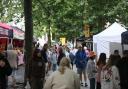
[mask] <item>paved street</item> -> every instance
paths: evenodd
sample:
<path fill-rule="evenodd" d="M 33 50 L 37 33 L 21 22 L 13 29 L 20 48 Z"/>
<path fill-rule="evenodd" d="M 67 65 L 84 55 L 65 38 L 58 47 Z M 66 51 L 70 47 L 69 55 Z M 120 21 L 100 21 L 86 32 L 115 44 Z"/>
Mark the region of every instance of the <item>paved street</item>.
<path fill-rule="evenodd" d="M 8 89 L 25 89 L 23 88 L 24 74 L 24 67 L 19 67 L 19 68 L 16 72 L 16 77 L 15 75 L 16 81 L 16 88 L 14 88 L 11 86 L 12 84 L 11 78 L 9 78 L 9 85 Z M 87 87 L 81 86 L 81 89 L 89 89 L 89 87 Z M 76 68 L 74 66 L 74 71 L 76 71 Z M 49 75 L 51 72 L 50 70 L 50 72 Z M 30 88 L 25 88 L 28 89 Z M 88 84 L 89 84 L 89 83 L 88 82 Z"/>

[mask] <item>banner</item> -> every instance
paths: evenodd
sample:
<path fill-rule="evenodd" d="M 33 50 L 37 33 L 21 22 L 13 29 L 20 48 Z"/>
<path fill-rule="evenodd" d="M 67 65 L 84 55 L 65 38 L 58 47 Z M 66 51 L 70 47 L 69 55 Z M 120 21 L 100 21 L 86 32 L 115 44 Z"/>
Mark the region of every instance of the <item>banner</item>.
<path fill-rule="evenodd" d="M 67 38 L 64 37 L 60 38 L 60 41 L 62 45 L 65 45 L 66 43 L 66 39 Z"/>

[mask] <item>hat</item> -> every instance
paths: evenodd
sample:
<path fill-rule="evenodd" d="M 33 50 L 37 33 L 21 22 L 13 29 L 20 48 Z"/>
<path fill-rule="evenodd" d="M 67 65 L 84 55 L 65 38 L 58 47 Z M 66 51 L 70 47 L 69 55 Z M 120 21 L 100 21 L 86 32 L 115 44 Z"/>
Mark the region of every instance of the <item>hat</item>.
<path fill-rule="evenodd" d="M 96 53 L 94 51 L 90 51 L 92 52 L 89 52 L 89 57 L 97 56 L 96 55 Z"/>

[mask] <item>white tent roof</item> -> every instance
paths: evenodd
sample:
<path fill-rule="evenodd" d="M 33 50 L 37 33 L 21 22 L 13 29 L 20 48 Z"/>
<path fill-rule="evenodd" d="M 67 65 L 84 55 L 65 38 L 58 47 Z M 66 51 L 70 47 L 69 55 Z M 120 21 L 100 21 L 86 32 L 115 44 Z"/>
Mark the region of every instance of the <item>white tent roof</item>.
<path fill-rule="evenodd" d="M 97 43 L 96 39 L 107 41 L 112 42 L 119 42 L 120 44 L 121 40 L 121 33 L 127 31 L 126 29 L 116 22 L 114 23 L 106 29 L 98 34 L 93 36 L 94 41 L 93 39 L 93 41 Z"/>
<path fill-rule="evenodd" d="M 104 37 L 109 36 L 117 36 L 121 35 L 121 33 L 126 31 L 126 29 L 116 22 L 114 23 L 106 29 L 100 33 L 94 36 L 106 36 Z"/>

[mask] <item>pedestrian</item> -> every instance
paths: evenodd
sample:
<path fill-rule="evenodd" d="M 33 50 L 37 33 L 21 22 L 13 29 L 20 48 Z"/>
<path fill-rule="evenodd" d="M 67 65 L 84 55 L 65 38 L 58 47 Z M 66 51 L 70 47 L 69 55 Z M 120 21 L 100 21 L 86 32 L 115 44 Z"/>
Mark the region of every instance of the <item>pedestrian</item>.
<path fill-rule="evenodd" d="M 119 50 L 114 50 L 114 53 L 112 54 L 117 55 L 121 60 L 121 57 L 119 53 Z"/>
<path fill-rule="evenodd" d="M 45 43 L 41 51 L 41 55 L 42 57 L 45 61 L 46 71 L 46 75 L 48 72 L 48 66 L 49 68 L 48 63 L 48 52 L 47 54 L 48 49 L 48 45 L 49 44 Z"/>
<path fill-rule="evenodd" d="M 119 50 L 114 50 L 114 55 L 119 55 Z"/>
<path fill-rule="evenodd" d="M 56 50 L 54 48 L 52 51 L 51 57 L 52 69 L 54 71 L 56 71 L 57 67 L 57 55 L 58 57 Z"/>
<path fill-rule="evenodd" d="M 101 74 L 101 89 L 121 89 L 120 86 L 120 80 L 119 71 L 116 65 L 117 65 L 118 61 L 120 60 L 118 56 L 116 55 L 111 54 L 107 63 L 105 67 L 102 69 Z"/>
<path fill-rule="evenodd" d="M 17 50 L 18 62 L 18 66 L 20 66 L 24 65 L 24 55 L 22 51 L 21 50 Z"/>
<path fill-rule="evenodd" d="M 41 55 L 41 51 L 37 48 L 35 48 L 33 54 L 33 56 L 30 62 L 29 63 L 28 73 L 27 76 L 29 80 L 31 88 L 32 89 L 42 89 L 43 87 L 43 85 L 45 77 L 45 61 L 42 57 Z"/>
<path fill-rule="evenodd" d="M 72 70 L 71 70 L 70 66 L 70 62 L 68 58 L 64 57 L 63 57 L 60 62 L 59 69 L 56 71 L 47 79 L 45 84 L 44 89 L 80 89 L 80 81 L 78 75 Z"/>
<path fill-rule="evenodd" d="M 13 70 L 11 75 L 10 78 L 12 78 L 12 86 L 15 87 L 16 87 L 16 80 L 15 75 L 16 77 L 16 71 L 18 67 L 17 68 L 18 64 L 18 58 L 17 51 L 13 49 L 13 45 L 12 44 L 8 44 L 7 50 L 6 53 L 7 59 L 10 65 Z"/>
<path fill-rule="evenodd" d="M 9 61 L 10 65 L 13 69 L 13 72 L 16 68 L 17 70 L 17 64 L 18 66 L 17 61 L 17 57 L 18 59 L 17 52 L 17 51 L 13 49 L 13 45 L 11 44 L 9 44 L 7 48 L 6 57 L 7 55 L 7 60 Z"/>
<path fill-rule="evenodd" d="M 52 56 L 52 48 L 49 48 L 47 52 L 48 65 L 48 71 L 50 71 L 52 66 L 51 60 Z"/>
<path fill-rule="evenodd" d="M 64 52 L 63 53 L 63 48 L 61 47 L 58 49 L 59 51 L 57 62 L 58 66 L 59 66 L 61 59 L 66 56 Z"/>
<path fill-rule="evenodd" d="M 96 54 L 94 53 L 96 52 L 91 51 L 90 54 L 89 60 L 87 64 L 87 72 L 90 83 L 90 89 L 95 89 L 95 84 L 96 72 L 97 72 L 95 62 L 94 62 Z"/>
<path fill-rule="evenodd" d="M 120 80 L 121 89 L 128 89 L 128 50 L 124 50 L 123 53 L 123 58 L 122 56 L 121 60 L 119 60 L 117 67 L 119 68 Z"/>
<path fill-rule="evenodd" d="M 69 57 L 71 61 L 72 68 L 73 70 L 74 59 L 75 61 L 75 54 L 74 56 L 72 49 L 69 54 Z"/>
<path fill-rule="evenodd" d="M 48 57 L 47 52 L 48 48 L 48 44 L 47 43 L 45 44 L 44 45 L 41 51 L 41 55 L 45 61 L 46 64 L 48 61 Z"/>
<path fill-rule="evenodd" d="M 7 78 L 10 74 L 11 76 L 12 70 L 12 69 L 8 61 L 5 56 L 5 54 L 4 56 L 1 52 L 0 55 L 0 89 L 7 89 L 7 85 L 8 79 Z"/>
<path fill-rule="evenodd" d="M 64 53 L 67 58 L 69 58 L 69 53 L 70 51 L 68 47 L 66 46 L 65 45 Z"/>
<path fill-rule="evenodd" d="M 77 70 L 78 73 L 80 78 L 81 84 L 83 87 L 82 77 L 82 73 L 84 76 L 85 87 L 87 87 L 88 86 L 86 82 L 87 78 L 86 77 L 86 70 L 87 60 L 86 53 L 82 46 L 81 45 L 78 47 L 78 51 L 76 53 L 75 58 L 75 62 Z"/>
<path fill-rule="evenodd" d="M 106 54 L 104 53 L 100 53 L 100 54 L 97 64 L 97 69 L 96 82 L 96 89 L 101 89 L 101 72 L 102 68 L 106 65 Z"/>

